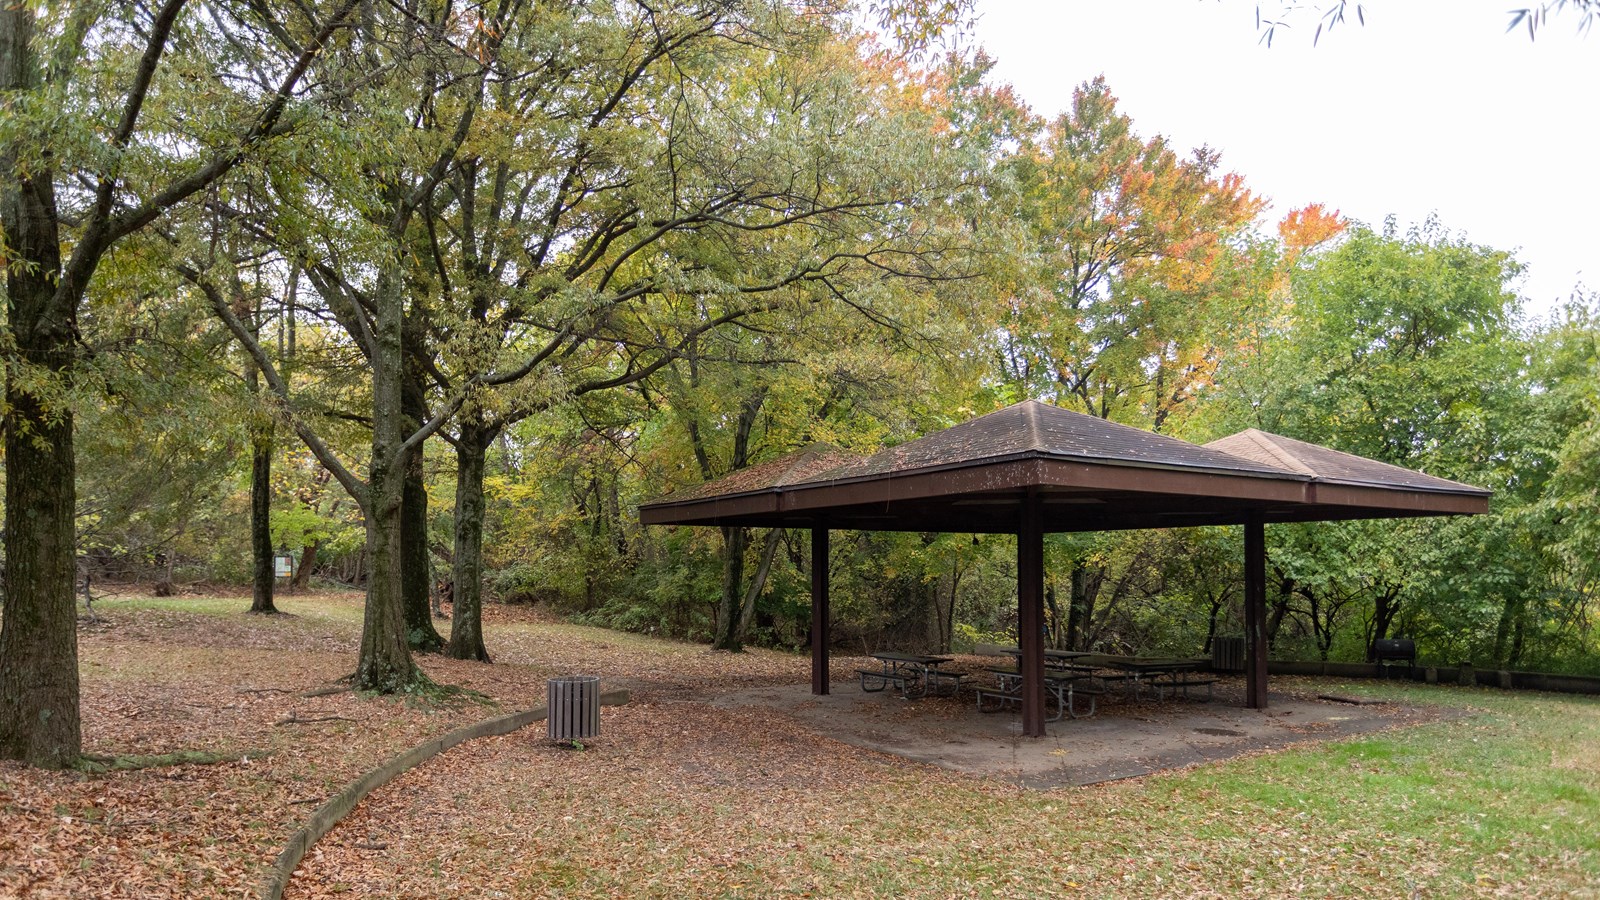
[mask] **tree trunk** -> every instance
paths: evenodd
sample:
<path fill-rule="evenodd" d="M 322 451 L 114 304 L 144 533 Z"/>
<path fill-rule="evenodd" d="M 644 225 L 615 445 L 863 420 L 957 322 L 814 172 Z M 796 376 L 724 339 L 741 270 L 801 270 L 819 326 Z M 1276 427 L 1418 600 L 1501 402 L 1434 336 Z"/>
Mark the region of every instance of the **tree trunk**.
<path fill-rule="evenodd" d="M 1047 582 L 1045 589 L 1045 609 L 1047 616 L 1047 647 L 1053 649 L 1069 649 L 1065 642 L 1067 633 L 1067 623 L 1063 621 L 1060 611 L 1055 581 L 1053 579 Z"/>
<path fill-rule="evenodd" d="M 51 168 L 36 162 L 23 171 L 9 142 L 0 146 L 0 244 L 7 252 L 5 379 L 5 601 L 0 618 L 0 757 L 54 769 L 75 762 L 81 751 L 75 595 L 75 472 L 72 410 L 22 387 L 42 376 L 61 384 L 70 374 L 76 330 L 77 292 L 56 289 L 62 263 Z M 25 91 L 37 86 L 37 62 L 32 53 L 33 14 L 31 5 L 11 3 L 0 6 L 0 89 Z"/>
<path fill-rule="evenodd" d="M 738 632 L 738 615 L 740 610 L 746 547 L 748 539 L 747 529 L 741 526 L 728 526 L 721 529 L 724 542 L 724 562 L 722 588 L 716 619 L 716 632 L 713 642 L 714 649 L 737 652 L 742 650 L 742 640 Z"/>
<path fill-rule="evenodd" d="M 277 612 L 274 601 L 275 570 L 271 531 L 271 512 L 272 490 L 270 478 L 275 426 L 271 417 L 261 407 L 261 376 L 255 362 L 245 353 L 245 363 L 248 373 L 248 387 L 258 407 L 252 411 L 249 433 L 251 452 L 251 535 L 253 566 L 253 596 L 250 612 L 268 614 Z M 256 340 L 260 338 L 261 308 L 257 302 L 251 324 Z M 243 291 L 235 281 L 236 290 Z"/>
<path fill-rule="evenodd" d="M 272 492 L 270 477 L 273 443 L 273 425 L 268 421 L 253 425 L 251 439 L 252 454 L 251 527 L 253 562 L 253 598 L 250 611 L 256 613 L 277 613 L 274 598 L 275 567 L 270 525 L 270 516 Z"/>
<path fill-rule="evenodd" d="M 958 563 L 953 565 L 950 580 L 950 591 L 948 604 L 944 610 L 941 624 L 941 643 L 937 649 L 939 653 L 949 653 L 953 642 L 953 629 L 955 608 L 959 593 L 959 587 L 967 569 L 962 567 Z"/>
<path fill-rule="evenodd" d="M 402 498 L 400 550 L 402 591 L 408 642 L 413 650 L 424 652 L 439 652 L 446 643 L 433 624 L 430 600 L 431 568 L 427 537 L 428 502 L 422 466 L 422 450 L 420 445 L 406 458 Z M 419 427 L 421 422 L 413 422 L 413 427 Z"/>
<path fill-rule="evenodd" d="M 401 479 L 397 473 L 379 471 L 375 466 L 373 473 L 373 509 L 367 517 L 367 544 L 372 557 L 367 589 L 362 638 L 354 686 L 358 690 L 392 693 L 405 689 L 417 680 L 418 672 L 412 660 L 407 641 L 399 571 L 400 553 L 400 507 Z"/>
<path fill-rule="evenodd" d="M 302 549 L 301 556 L 290 585 L 291 592 L 303 591 L 319 553 L 321 541 L 315 540 Z"/>
<path fill-rule="evenodd" d="M 1308 614 L 1321 661 L 1328 661 L 1334 630 L 1334 619 L 1340 604 L 1333 594 L 1320 595 L 1316 592 L 1302 588 L 1300 595 L 1306 599 L 1308 606 Z"/>
<path fill-rule="evenodd" d="M 1519 614 L 1514 623 L 1511 650 L 1505 665 L 1509 667 L 1515 667 L 1520 666 L 1525 646 L 1525 630 L 1526 616 Z M 1525 602 L 1523 606 L 1525 612 Z"/>
<path fill-rule="evenodd" d="M 755 606 L 769 576 L 777 550 L 783 539 L 784 529 L 774 528 L 769 530 L 760 558 L 757 571 L 744 595 L 735 632 L 736 638 L 741 645 L 748 635 L 750 626 L 754 616 Z"/>
<path fill-rule="evenodd" d="M 1093 577 L 1086 563 L 1079 563 L 1074 568 L 1071 575 L 1071 597 L 1069 603 L 1067 634 L 1067 649 L 1080 650 L 1089 650 L 1087 638 L 1099 581 Z"/>
<path fill-rule="evenodd" d="M 1283 621 L 1291 607 L 1292 598 L 1297 589 L 1296 579 L 1280 575 L 1279 590 L 1277 597 L 1270 610 L 1266 630 L 1266 635 L 1269 646 L 1275 644 Z"/>
<path fill-rule="evenodd" d="M 445 651 L 451 658 L 489 662 L 490 658 L 485 646 L 481 620 L 482 598 L 482 541 L 485 504 L 484 478 L 487 449 L 494 439 L 497 430 L 485 428 L 475 413 L 463 422 L 457 448 L 458 465 L 456 498 L 452 617 L 450 638 Z"/>
<path fill-rule="evenodd" d="M 367 549 L 371 555 L 361 644 L 354 684 L 355 689 L 388 693 L 400 691 L 421 680 L 408 646 L 402 582 L 401 523 L 406 472 L 401 450 L 405 418 L 402 398 L 403 358 L 401 346 L 403 311 L 398 289 L 399 278 L 385 271 L 374 294 L 380 306 L 374 331 L 372 420 L 373 436 L 366 514 Z"/>
<path fill-rule="evenodd" d="M 81 749 L 74 571 L 74 500 L 73 418 L 65 412 L 53 414 L 36 397 L 7 385 L 8 414 L 5 421 L 6 595 L 0 622 L 0 758 L 20 760 L 31 765 L 60 768 L 78 759 Z M 19 355 L 29 362 L 38 361 L 39 355 L 19 346 Z"/>
<path fill-rule="evenodd" d="M 1391 626 L 1400 609 L 1401 604 L 1397 599 L 1400 593 L 1400 589 L 1395 587 L 1387 587 L 1375 596 L 1373 623 L 1374 631 L 1372 641 L 1388 638 Z M 1369 642 L 1369 655 L 1372 646 Z"/>
<path fill-rule="evenodd" d="M 446 643 L 434 626 L 430 601 L 432 578 L 428 540 L 428 502 L 424 471 L 424 449 L 420 443 L 404 459 L 404 484 L 401 518 L 401 580 L 408 639 L 411 649 L 422 652 L 440 652 Z M 420 375 L 414 371 L 416 348 L 408 346 L 406 379 L 403 388 L 402 405 L 408 433 L 420 429 L 429 418 L 420 383 Z"/>
<path fill-rule="evenodd" d="M 1228 595 L 1224 593 L 1208 593 L 1210 606 L 1208 616 L 1206 636 L 1202 650 L 1203 655 L 1210 655 L 1216 638 L 1219 619 Z"/>

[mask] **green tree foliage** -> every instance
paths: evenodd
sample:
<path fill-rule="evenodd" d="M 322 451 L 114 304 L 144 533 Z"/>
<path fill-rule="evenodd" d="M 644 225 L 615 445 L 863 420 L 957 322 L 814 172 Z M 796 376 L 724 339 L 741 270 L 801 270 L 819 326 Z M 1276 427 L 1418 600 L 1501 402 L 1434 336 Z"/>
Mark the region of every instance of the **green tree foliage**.
<path fill-rule="evenodd" d="M 1486 428 L 1485 415 L 1518 394 L 1522 349 L 1515 333 L 1516 298 L 1506 286 L 1519 270 L 1507 254 L 1471 245 L 1431 221 L 1403 236 L 1391 225 L 1382 233 L 1354 226 L 1336 248 L 1317 257 L 1294 277 L 1291 320 L 1258 366 L 1239 374 L 1235 386 L 1251 410 L 1243 416 L 1246 424 L 1404 466 L 1421 467 L 1449 478 L 1471 475 L 1476 461 L 1492 459 L 1496 435 Z"/>
<path fill-rule="evenodd" d="M 1285 651 L 1298 645 L 1321 655 L 1362 656 L 1372 640 L 1401 633 L 1417 636 L 1434 655 L 1505 664 L 1570 668 L 1574 654 L 1553 652 L 1563 640 L 1582 643 L 1583 618 L 1572 613 L 1574 592 L 1554 586 L 1568 577 L 1552 555 L 1568 524 L 1552 511 L 1552 476 L 1582 421 L 1588 326 L 1580 315 L 1530 337 L 1521 328 L 1518 300 L 1509 288 L 1519 268 L 1508 254 L 1472 244 L 1431 220 L 1407 233 L 1354 226 L 1336 245 L 1303 259 L 1292 279 L 1292 308 L 1265 336 L 1259 355 L 1231 375 L 1225 428 L 1257 427 L 1496 490 L 1493 515 L 1456 521 L 1426 520 L 1285 526 L 1273 529 L 1271 556 L 1280 584 L 1277 637 Z"/>
<path fill-rule="evenodd" d="M 464 571 L 478 555 L 477 508 L 483 485 L 472 482 L 489 444 L 510 425 L 596 393 L 637 385 L 677 359 L 713 355 L 726 365 L 738 359 L 719 345 L 717 333 L 828 332 L 827 319 L 842 314 L 892 328 L 908 313 L 902 281 L 933 282 L 955 277 L 961 246 L 951 235 L 965 230 L 949 200 L 961 190 L 960 168 L 943 157 L 928 108 L 908 97 L 891 59 L 864 59 L 859 45 L 817 22 L 791 18 L 785 10 L 731 7 L 711 18 L 686 15 L 664 33 L 661 20 L 644 20 L 611 37 L 638 57 L 620 69 L 596 40 L 573 41 L 572 47 L 597 53 L 550 70 L 550 83 L 521 78 L 495 99 L 495 109 L 522 135 L 548 129 L 553 104 L 571 104 L 573 155 L 533 155 L 498 144 L 492 132 L 450 176 L 456 203 L 431 212 L 446 235 L 431 245 L 442 290 L 436 313 L 442 382 L 476 385 L 453 440 L 458 454 L 456 593 L 454 632 L 472 634 L 477 577 Z M 765 44 L 759 52 L 720 33 L 730 28 Z M 614 27 L 574 13 L 568 28 Z M 597 95 L 582 72 L 612 88 Z M 452 651 L 481 656 L 481 647 L 456 647 Z"/>

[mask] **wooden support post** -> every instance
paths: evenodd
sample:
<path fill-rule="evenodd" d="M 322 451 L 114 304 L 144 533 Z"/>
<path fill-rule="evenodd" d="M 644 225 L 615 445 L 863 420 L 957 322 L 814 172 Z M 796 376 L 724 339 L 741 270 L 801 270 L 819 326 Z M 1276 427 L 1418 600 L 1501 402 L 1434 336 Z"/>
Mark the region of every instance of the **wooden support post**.
<path fill-rule="evenodd" d="M 1246 707 L 1256 709 L 1265 709 L 1268 705 L 1268 650 L 1266 630 L 1265 581 L 1265 548 L 1263 519 L 1259 513 L 1249 513 L 1244 528 L 1245 586 L 1244 597 L 1247 646 L 1246 672 L 1247 682 Z"/>
<path fill-rule="evenodd" d="M 830 656 L 829 563 L 830 553 L 828 528 L 824 526 L 814 526 L 811 531 L 812 537 L 812 558 L 811 581 L 812 603 L 812 694 L 817 695 L 828 695 L 830 691 Z"/>
<path fill-rule="evenodd" d="M 1019 643 L 1021 654 L 1019 665 L 1022 687 L 1023 735 L 1031 737 L 1045 736 L 1044 656 L 1043 633 L 1044 624 L 1043 581 L 1043 537 L 1042 504 L 1036 491 L 1030 490 L 1020 510 L 1017 551 L 1018 555 Z"/>

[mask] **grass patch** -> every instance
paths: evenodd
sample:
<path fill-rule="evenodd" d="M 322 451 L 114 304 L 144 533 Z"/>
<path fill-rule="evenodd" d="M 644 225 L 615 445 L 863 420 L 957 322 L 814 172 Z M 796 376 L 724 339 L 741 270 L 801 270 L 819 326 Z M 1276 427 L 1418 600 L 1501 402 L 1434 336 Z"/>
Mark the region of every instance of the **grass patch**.
<path fill-rule="evenodd" d="M 249 598 L 196 596 L 155 597 L 148 595 L 132 595 L 96 599 L 96 611 L 102 613 L 131 612 L 150 610 L 174 611 L 217 616 L 241 614 L 248 611 L 250 604 Z"/>
<path fill-rule="evenodd" d="M 251 601 L 248 596 L 231 597 L 198 595 L 159 597 L 148 595 L 129 595 L 96 599 L 95 612 L 103 614 L 133 613 L 154 611 L 223 617 L 248 615 Z M 281 616 L 259 617 L 265 622 L 292 623 L 299 618 L 311 624 L 322 623 L 360 623 L 363 609 L 360 599 L 309 595 L 290 595 L 275 598 L 275 604 Z"/>
<path fill-rule="evenodd" d="M 1303 884 L 1342 897 L 1366 893 L 1353 875 L 1377 862 L 1382 895 L 1418 890 L 1447 897 L 1505 884 L 1545 884 L 1558 892 L 1579 884 L 1600 885 L 1600 777 L 1551 765 L 1566 747 L 1600 744 L 1600 704 L 1589 698 L 1434 690 L 1428 700 L 1471 699 L 1488 711 L 1458 720 L 1247 759 L 1156 779 L 1116 792 L 1138 812 L 1121 820 L 1125 829 L 1180 844 L 1191 834 L 1210 856 L 1232 857 L 1240 870 L 1234 885 L 1242 889 L 1253 883 Z M 1412 694 L 1428 689 L 1404 688 L 1396 692 Z"/>

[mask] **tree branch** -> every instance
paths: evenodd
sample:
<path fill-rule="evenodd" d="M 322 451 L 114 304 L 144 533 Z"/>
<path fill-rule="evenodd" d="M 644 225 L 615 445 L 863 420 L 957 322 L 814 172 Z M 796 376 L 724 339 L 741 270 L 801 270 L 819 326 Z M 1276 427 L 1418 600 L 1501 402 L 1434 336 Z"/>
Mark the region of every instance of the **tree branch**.
<path fill-rule="evenodd" d="M 370 509 L 371 498 L 368 486 L 347 469 L 327 445 L 293 411 L 288 386 L 248 327 L 235 315 L 222 293 L 199 271 L 182 263 L 175 263 L 174 268 L 184 278 L 202 291 L 218 319 L 222 321 L 250 356 L 270 388 L 282 405 L 291 425 L 302 440 L 324 466 L 328 469 L 363 510 Z"/>

